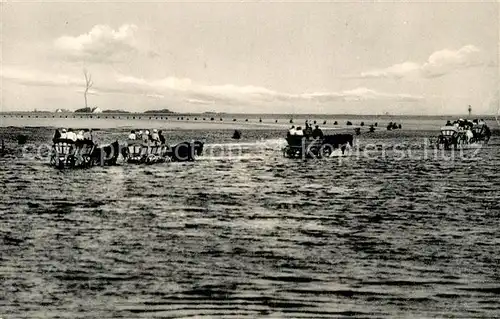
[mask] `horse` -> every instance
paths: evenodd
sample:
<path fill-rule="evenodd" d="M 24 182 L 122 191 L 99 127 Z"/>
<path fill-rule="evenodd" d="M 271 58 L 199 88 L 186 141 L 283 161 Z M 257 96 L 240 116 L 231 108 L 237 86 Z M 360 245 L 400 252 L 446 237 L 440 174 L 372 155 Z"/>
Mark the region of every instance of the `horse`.
<path fill-rule="evenodd" d="M 464 132 L 466 133 L 465 134 L 464 139 L 466 143 L 466 144 L 470 144 L 474 142 L 475 142 L 473 131 L 469 130 L 468 130 Z"/>
<path fill-rule="evenodd" d="M 111 143 L 111 144 L 99 147 L 95 147 L 91 155 L 91 160 L 95 165 L 108 166 L 116 165 L 118 157 L 121 152 L 123 156 L 123 149 L 120 145 L 118 141 Z"/>
<path fill-rule="evenodd" d="M 192 142 L 182 142 L 175 145 L 171 147 L 167 154 L 169 156 L 170 156 L 172 161 L 180 162 L 185 161 L 194 161 L 195 156 L 199 156 L 203 153 L 204 143 L 200 141 L 194 141 Z"/>
<path fill-rule="evenodd" d="M 348 145 L 353 148 L 353 135 L 351 134 L 335 134 L 333 135 L 324 135 L 322 144 L 325 145 L 330 145 L 333 149 L 337 149 L 340 148 L 342 152 L 343 155 Z"/>
<path fill-rule="evenodd" d="M 482 129 L 482 130 L 478 132 L 474 130 L 473 132 L 474 136 L 474 141 L 477 142 L 483 141 L 486 145 L 489 141 L 491 137 L 491 131 L 488 126 L 485 125 Z"/>

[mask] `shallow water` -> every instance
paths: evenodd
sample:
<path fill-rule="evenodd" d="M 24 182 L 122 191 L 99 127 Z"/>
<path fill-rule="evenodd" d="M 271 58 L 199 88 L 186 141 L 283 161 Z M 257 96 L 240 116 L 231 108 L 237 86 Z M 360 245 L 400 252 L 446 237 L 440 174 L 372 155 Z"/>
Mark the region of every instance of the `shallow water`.
<path fill-rule="evenodd" d="M 0 157 L 0 177 L 4 185 L 0 198 L 2 244 L 0 248 L 0 277 L 3 281 L 0 296 L 0 318 L 126 318 L 230 317 L 234 318 L 369 317 L 425 318 L 430 317 L 491 318 L 500 317 L 500 235 L 498 227 L 500 188 L 500 147 L 497 136 L 476 154 L 470 149 L 465 159 L 443 160 L 442 156 L 425 156 L 423 148 L 414 147 L 411 154 L 402 158 L 392 150 L 374 150 L 369 157 L 364 155 L 304 161 L 282 158 L 280 131 L 244 131 L 244 141 L 234 142 L 229 139 L 231 131 L 209 131 L 172 132 L 172 140 L 207 136 L 207 155 L 192 163 L 170 163 L 147 166 L 128 165 L 80 170 L 58 171 L 48 166 L 46 160 L 32 158 Z M 402 143 L 409 146 L 419 144 L 428 132 L 384 133 L 358 136 L 357 145 Z M 50 140 L 51 130 L 38 128 L 38 141 Z M 210 151 L 219 140 L 224 144 L 223 151 Z M 121 131 L 102 132 L 102 136 L 119 136 Z"/>

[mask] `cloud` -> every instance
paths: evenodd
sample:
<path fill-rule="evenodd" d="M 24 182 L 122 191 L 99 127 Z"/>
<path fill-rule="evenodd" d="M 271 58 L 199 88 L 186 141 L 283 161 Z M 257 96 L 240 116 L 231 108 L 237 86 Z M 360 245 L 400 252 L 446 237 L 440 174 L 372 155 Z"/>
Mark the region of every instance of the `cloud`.
<path fill-rule="evenodd" d="M 96 25 L 87 33 L 76 36 L 64 36 L 57 38 L 54 42 L 55 49 L 65 58 L 72 61 L 82 61 L 103 63 L 113 61 L 123 61 L 129 53 L 139 52 L 139 48 L 135 38 L 138 27 L 132 24 L 124 24 L 117 30 L 112 29 L 109 25 Z"/>
<path fill-rule="evenodd" d="M 364 87 L 336 92 L 319 92 L 295 94 L 280 92 L 257 86 L 239 86 L 230 84 L 224 85 L 203 85 L 186 78 L 167 77 L 162 79 L 150 80 L 129 76 L 123 76 L 115 79 L 104 78 L 93 86 L 90 94 L 99 95 L 106 93 L 131 94 L 157 99 L 172 98 L 185 101 L 190 104 L 204 104 L 227 103 L 252 104 L 266 102 L 298 102 L 309 101 L 323 103 L 339 101 L 347 102 L 360 101 L 403 101 L 412 102 L 421 100 L 425 97 L 406 94 L 381 92 Z M 5 66 L 0 74 L 2 79 L 27 86 L 47 86 L 76 88 L 75 92 L 81 93 L 85 85 L 85 80 L 65 75 L 57 75 L 35 71 L 20 70 Z"/>
<path fill-rule="evenodd" d="M 328 93 L 321 93 L 303 94 L 302 97 L 308 99 L 318 100 L 323 102 L 336 101 L 368 101 L 372 100 L 399 101 L 411 102 L 418 101 L 424 99 L 424 97 L 416 95 L 406 94 L 389 93 L 381 92 L 371 89 L 361 87 L 351 90 L 347 90 L 339 92 Z"/>
<path fill-rule="evenodd" d="M 417 75 L 421 67 L 419 64 L 411 62 L 404 62 L 406 63 L 396 64 L 390 67 L 383 69 L 373 70 L 366 72 L 362 72 L 360 76 L 362 78 L 400 78 L 412 75 Z"/>
<path fill-rule="evenodd" d="M 242 102 L 255 101 L 259 102 L 288 101 L 315 101 L 319 102 L 342 101 L 359 101 L 378 100 L 401 101 L 419 101 L 425 97 L 416 95 L 380 92 L 375 90 L 366 88 L 359 88 L 337 92 L 320 92 L 293 94 L 275 91 L 266 88 L 255 86 L 238 86 L 230 84 L 224 85 L 203 85 L 196 83 L 189 79 L 169 77 L 164 79 L 149 81 L 141 78 L 129 77 L 118 78 L 119 83 L 127 84 L 132 87 L 136 87 L 145 90 L 149 89 L 157 92 L 168 91 L 180 92 L 187 96 L 186 101 L 195 104 L 201 104 L 214 103 L 214 101 L 233 101 Z"/>
<path fill-rule="evenodd" d="M 16 83 L 29 86 L 44 86 L 63 87 L 74 86 L 72 87 L 80 86 L 84 86 L 84 80 L 64 75 L 56 74 L 47 74 L 42 72 L 34 71 L 30 71 L 13 68 L 7 66 L 1 67 L 1 73 L 0 75 L 2 79 Z"/>
<path fill-rule="evenodd" d="M 215 101 L 211 101 L 196 99 L 185 99 L 185 102 L 192 104 L 197 104 L 206 105 L 215 104 Z"/>
<path fill-rule="evenodd" d="M 396 79 L 412 77 L 425 78 L 433 78 L 443 76 L 461 69 L 476 67 L 490 64 L 483 55 L 480 49 L 472 45 L 468 45 L 454 51 L 448 49 L 437 51 L 431 54 L 425 63 L 406 62 L 398 64 L 382 69 L 377 69 L 361 73 L 357 78 L 392 78 Z"/>

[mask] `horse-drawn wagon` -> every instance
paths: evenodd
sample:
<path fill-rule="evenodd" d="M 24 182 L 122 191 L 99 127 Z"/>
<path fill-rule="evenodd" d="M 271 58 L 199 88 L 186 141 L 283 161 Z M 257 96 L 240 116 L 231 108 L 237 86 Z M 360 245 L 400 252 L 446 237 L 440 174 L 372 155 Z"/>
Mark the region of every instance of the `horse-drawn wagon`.
<path fill-rule="evenodd" d="M 96 146 L 91 143 L 75 143 L 69 140 L 59 140 L 54 143 L 51 155 L 50 162 L 51 165 L 58 168 L 87 168 L 93 165 L 92 155 Z"/>
<path fill-rule="evenodd" d="M 164 145 L 151 145 L 143 144 L 139 141 L 135 142 L 129 142 L 127 146 L 127 151 L 124 156 L 125 160 L 129 163 L 142 164 L 142 163 L 149 164 L 159 163 L 164 162 L 168 160 L 167 154 L 168 146 Z"/>
<path fill-rule="evenodd" d="M 437 139 L 437 147 L 440 148 L 447 150 L 458 147 L 459 139 L 461 134 L 458 128 L 454 126 L 444 126 L 446 127 L 441 127 L 440 134 Z"/>
<path fill-rule="evenodd" d="M 478 124 L 473 126 L 472 130 L 473 136 L 473 142 L 478 143 L 482 142 L 484 143 L 488 143 L 488 142 L 491 137 L 491 131 L 487 125 L 483 124 Z"/>
<path fill-rule="evenodd" d="M 120 152 L 120 146 L 118 140 L 108 145 L 98 146 L 89 140 L 75 141 L 63 139 L 54 141 L 50 159 L 50 165 L 60 169 L 67 168 L 88 168 L 94 166 L 105 166 L 116 165 Z"/>
<path fill-rule="evenodd" d="M 476 125 L 471 128 L 470 127 L 466 129 L 454 126 L 447 126 L 441 127 L 440 134 L 437 139 L 437 146 L 439 150 L 441 148 L 447 150 L 456 149 L 470 146 L 474 144 L 479 144 L 488 142 L 491 136 L 491 132 L 487 125 Z"/>
<path fill-rule="evenodd" d="M 144 143 L 141 141 L 129 141 L 127 146 L 122 153 L 123 158 L 129 163 L 142 164 L 151 164 L 172 161 L 194 161 L 195 157 L 200 156 L 202 153 L 204 143 L 199 141 L 188 142 L 184 142 L 171 146 L 155 143 Z"/>
<path fill-rule="evenodd" d="M 291 135 L 287 136 L 287 145 L 283 151 L 284 156 L 290 158 L 316 158 L 329 157 L 337 149 L 341 149 L 343 155 L 347 147 L 353 147 L 353 134 L 335 134 L 333 135 L 326 135 L 314 138 L 300 135 Z"/>

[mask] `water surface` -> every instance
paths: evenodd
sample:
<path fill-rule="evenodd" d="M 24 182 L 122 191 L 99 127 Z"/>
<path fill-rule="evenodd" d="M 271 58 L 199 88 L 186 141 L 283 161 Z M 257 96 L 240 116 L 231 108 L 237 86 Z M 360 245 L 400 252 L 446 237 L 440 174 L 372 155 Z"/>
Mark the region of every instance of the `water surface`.
<path fill-rule="evenodd" d="M 500 189 L 500 154 L 497 136 L 473 158 L 449 160 L 424 156 L 423 149 L 414 146 L 413 158 L 395 159 L 395 151 L 374 151 L 374 157 L 357 156 L 304 161 L 282 158 L 280 130 L 248 130 L 240 142 L 230 141 L 231 130 L 190 130 L 168 134 L 172 141 L 202 136 L 208 139 L 207 155 L 192 163 L 168 163 L 149 166 L 135 165 L 61 171 L 51 168 L 43 158 L 0 156 L 0 178 L 3 184 L 0 200 L 1 223 L 0 274 L 1 281 L 0 318 L 179 318 L 201 317 L 254 318 L 347 318 L 428 318 L 432 317 L 495 318 L 500 316 L 500 235 L 498 226 Z M 382 132 L 358 137 L 356 145 L 403 143 L 408 146 L 417 145 L 432 132 Z M 53 130 L 42 128 L 18 128 L 16 132 L 27 132 L 38 142 L 49 141 Z M 112 140 L 126 133 L 125 129 L 100 132 L 104 139 Z M 219 142 L 232 152 L 209 152 Z M 13 135 L 13 129 L 2 128 L 2 136 Z"/>

